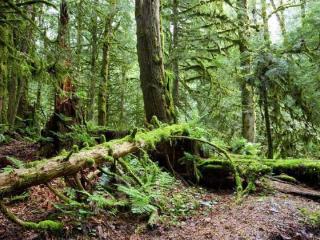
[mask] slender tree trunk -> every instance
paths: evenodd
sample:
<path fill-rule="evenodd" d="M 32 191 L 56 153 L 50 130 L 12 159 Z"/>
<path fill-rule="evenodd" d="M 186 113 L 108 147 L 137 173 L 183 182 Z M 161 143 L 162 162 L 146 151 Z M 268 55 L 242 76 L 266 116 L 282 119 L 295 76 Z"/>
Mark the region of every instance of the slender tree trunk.
<path fill-rule="evenodd" d="M 83 5 L 83 0 L 79 0 L 76 5 L 77 11 L 77 40 L 76 57 L 76 65 L 79 72 L 80 72 L 81 68 L 81 61 L 82 43 L 82 27 L 83 21 L 82 17 L 83 15 L 82 11 Z"/>
<path fill-rule="evenodd" d="M 144 105 L 147 122 L 150 122 L 153 116 L 157 117 L 161 122 L 172 122 L 174 112 L 170 106 L 170 101 L 168 97 L 168 93 L 164 83 L 164 73 L 163 56 L 160 26 L 160 0 L 136 0 L 135 14 L 137 25 L 137 48 L 140 71 L 140 78 L 144 101 Z"/>
<path fill-rule="evenodd" d="M 15 118 L 15 111 L 17 92 L 17 84 L 18 86 L 17 74 L 15 73 L 15 69 L 13 69 L 13 65 L 15 65 L 15 63 L 12 63 L 14 64 L 10 66 L 10 71 L 8 83 L 8 100 L 7 115 L 8 123 L 11 129 L 12 127 L 13 129 Z M 11 60 L 14 61 L 16 60 Z"/>
<path fill-rule="evenodd" d="M 113 17 L 109 16 L 108 16 L 105 23 L 105 26 L 103 42 L 103 54 L 101 70 L 101 79 L 99 87 L 98 102 L 98 125 L 103 126 L 105 126 L 107 122 L 107 111 L 108 89 L 109 75 L 110 53 L 110 49 L 112 30 L 112 21 Z"/>
<path fill-rule="evenodd" d="M 242 136 L 250 142 L 255 142 L 255 117 L 254 96 L 252 87 L 248 83 L 247 79 L 250 73 L 250 57 L 248 49 L 248 43 L 247 39 L 250 35 L 248 27 L 249 21 L 247 6 L 247 0 L 238 0 L 238 4 L 239 10 L 238 14 L 239 26 L 239 43 L 241 71 L 241 76 L 244 76 L 241 80 L 241 85 L 242 119 Z"/>
<path fill-rule="evenodd" d="M 279 12 L 277 12 L 275 13 L 280 26 L 280 28 L 284 43 L 288 42 L 287 41 L 286 28 L 284 15 L 284 11 L 283 10 Z M 274 11 L 275 9 L 276 11 L 277 7 L 274 0 L 270 0 L 271 4 L 273 8 Z M 284 5 L 283 4 L 283 1 L 281 0 L 280 1 L 280 6 Z"/>
<path fill-rule="evenodd" d="M 173 46 L 173 57 L 172 68 L 174 76 L 173 82 L 172 95 L 175 108 L 179 106 L 179 80 L 180 82 L 179 75 L 179 65 L 178 50 L 179 34 L 178 17 L 179 11 L 178 13 L 179 0 L 173 0 L 172 5 L 172 13 L 173 39 L 172 38 Z"/>
<path fill-rule="evenodd" d="M 306 0 L 300 0 L 301 6 L 301 17 L 302 27 L 304 25 L 303 22 L 304 19 L 306 15 Z"/>
<path fill-rule="evenodd" d="M 269 113 L 268 92 L 267 94 L 267 79 L 265 76 L 261 76 L 261 90 L 264 113 L 265 123 L 266 129 L 266 133 L 268 145 L 268 152 L 267 156 L 269 159 L 273 159 L 273 142 L 272 135 L 270 118 Z"/>
<path fill-rule="evenodd" d="M 268 145 L 268 158 L 272 159 L 273 157 L 273 141 L 272 137 L 271 124 L 269 112 L 268 94 L 267 87 L 268 84 L 267 79 L 265 76 L 261 76 L 260 83 L 261 88 L 260 92 L 262 100 L 263 106 L 264 116 L 265 120 L 266 134 Z M 262 11 L 262 15 L 264 28 L 264 39 L 266 43 L 268 48 L 270 48 L 271 43 L 270 38 L 267 15 L 267 9 L 266 0 L 261 0 Z"/>
<path fill-rule="evenodd" d="M 126 67 L 122 67 L 122 69 L 121 74 L 122 72 L 120 87 L 121 85 L 120 102 L 120 107 L 119 124 L 121 129 L 125 127 L 126 123 L 124 118 L 125 112 L 125 99 L 127 88 L 126 90 L 127 84 L 127 71 Z"/>
<path fill-rule="evenodd" d="M 8 60 L 8 52 L 6 44 L 9 42 L 9 32 L 6 26 L 4 25 L 0 27 L 0 34 L 2 37 L 1 41 L 2 40 L 4 42 L 0 42 L 0 57 L 1 55 L 0 62 L 0 124 L 5 124 L 7 123 L 6 104 L 7 91 L 6 84 L 7 86 L 8 66 L 7 62 Z"/>
<path fill-rule="evenodd" d="M 261 12 L 263 23 L 263 33 L 264 39 L 266 43 L 267 47 L 270 47 L 271 43 L 269 29 L 268 24 L 267 7 L 266 0 L 261 0 Z"/>
<path fill-rule="evenodd" d="M 92 28 L 90 32 L 91 34 L 91 76 L 89 88 L 87 98 L 88 98 L 87 107 L 87 120 L 91 120 L 93 119 L 94 111 L 94 100 L 96 95 L 95 92 L 96 85 L 96 81 L 97 73 L 96 75 L 97 66 L 96 66 L 98 51 L 98 46 L 97 25 L 97 14 L 95 11 L 92 24 Z"/>

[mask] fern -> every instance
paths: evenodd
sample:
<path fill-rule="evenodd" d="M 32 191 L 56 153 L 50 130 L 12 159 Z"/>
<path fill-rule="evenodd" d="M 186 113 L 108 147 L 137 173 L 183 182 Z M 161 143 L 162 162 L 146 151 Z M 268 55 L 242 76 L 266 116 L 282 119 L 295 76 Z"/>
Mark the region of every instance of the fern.
<path fill-rule="evenodd" d="M 100 194 L 96 193 L 89 196 L 88 201 L 93 203 L 100 208 L 108 208 L 120 206 L 124 206 L 127 204 L 126 201 L 120 200 L 113 198 L 107 198 Z"/>
<path fill-rule="evenodd" d="M 20 160 L 16 158 L 7 156 L 8 157 L 6 157 L 9 162 L 16 168 L 24 168 L 25 166 L 24 162 L 23 162 Z"/>
<path fill-rule="evenodd" d="M 133 187 L 126 187 L 122 185 L 118 185 L 118 191 L 125 193 L 129 198 L 131 207 L 131 211 L 135 214 L 150 214 L 158 209 L 155 206 L 151 204 L 151 197 L 147 194 Z"/>

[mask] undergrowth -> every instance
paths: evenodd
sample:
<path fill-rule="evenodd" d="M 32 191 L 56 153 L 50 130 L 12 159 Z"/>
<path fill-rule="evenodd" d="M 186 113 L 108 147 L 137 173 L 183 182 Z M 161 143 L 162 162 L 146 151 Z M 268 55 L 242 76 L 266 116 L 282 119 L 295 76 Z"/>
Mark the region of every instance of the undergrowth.
<path fill-rule="evenodd" d="M 129 155 L 125 158 L 114 161 L 115 165 L 106 165 L 101 169 L 103 173 L 100 177 L 93 192 L 81 191 L 69 188 L 64 193 L 73 201 L 55 205 L 58 210 L 62 213 L 70 216 L 74 216 L 77 221 L 84 222 L 86 218 L 102 211 L 107 211 L 110 215 L 115 215 L 119 213 L 129 213 L 133 216 L 145 218 L 148 222 L 148 226 L 153 226 L 161 222 L 175 224 L 178 218 L 184 216 L 189 215 L 199 207 L 199 201 L 195 199 L 193 193 L 197 190 L 186 187 L 167 172 L 161 169 L 156 162 L 151 161 L 146 153 L 142 153 L 138 156 L 134 155 Z M 85 198 L 85 204 L 80 204 L 76 201 L 78 193 Z"/>

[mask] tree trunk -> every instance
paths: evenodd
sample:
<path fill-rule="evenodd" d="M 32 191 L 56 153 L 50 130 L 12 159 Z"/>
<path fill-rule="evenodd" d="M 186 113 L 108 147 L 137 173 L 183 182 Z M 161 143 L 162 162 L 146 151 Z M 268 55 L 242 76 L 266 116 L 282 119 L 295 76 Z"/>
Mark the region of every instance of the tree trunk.
<path fill-rule="evenodd" d="M 14 125 L 15 117 L 15 111 L 17 91 L 17 87 L 18 83 L 17 78 L 17 74 L 14 72 L 13 67 L 12 65 L 10 68 L 10 72 L 8 82 L 8 100 L 7 115 L 8 123 L 11 129 Z M 12 64 L 15 65 L 15 63 Z"/>
<path fill-rule="evenodd" d="M 273 141 L 272 136 L 270 119 L 269 112 L 268 96 L 267 89 L 267 79 L 265 76 L 261 76 L 261 91 L 264 115 L 266 129 L 266 133 L 268 145 L 268 153 L 267 155 L 269 159 L 273 159 Z"/>
<path fill-rule="evenodd" d="M 81 69 L 81 61 L 82 43 L 82 28 L 83 20 L 82 18 L 83 14 L 82 10 L 83 4 L 83 0 L 79 0 L 81 1 L 77 1 L 76 7 L 77 9 L 77 18 L 76 16 L 77 24 L 77 40 L 76 57 L 76 65 L 78 70 L 78 74 L 80 73 Z"/>
<path fill-rule="evenodd" d="M 286 30 L 284 14 L 284 13 L 283 9 L 282 11 L 278 12 L 275 13 L 280 26 L 281 33 L 283 38 L 284 43 L 288 42 L 287 41 Z M 275 0 L 270 0 L 270 2 L 272 6 L 274 11 L 277 9 L 276 5 L 274 1 Z M 283 4 L 283 1 L 281 0 L 280 1 L 280 6 L 284 5 Z"/>
<path fill-rule="evenodd" d="M 242 134 L 245 139 L 250 142 L 255 142 L 255 117 L 254 96 L 252 87 L 248 83 L 248 77 L 250 73 L 250 57 L 248 49 L 248 42 L 247 40 L 250 34 L 248 28 L 249 20 L 247 6 L 247 0 L 238 0 L 238 4 L 239 10 L 238 14 L 239 26 L 239 42 L 240 60 L 241 76 L 244 77 L 240 80 L 241 90 L 242 114 Z"/>
<path fill-rule="evenodd" d="M 16 121 L 17 127 L 22 128 L 32 125 L 32 115 L 34 111 L 33 106 L 30 105 L 28 97 L 29 87 L 29 81 L 32 77 L 26 74 L 19 77 L 19 90 L 20 94 L 18 97 L 17 102 L 20 102 L 17 106 L 17 115 L 23 121 Z M 23 40 L 22 38 L 22 43 L 18 43 L 21 45 L 21 51 L 27 55 L 33 56 L 35 51 L 35 47 L 34 30 L 33 28 L 24 27 L 24 31 L 25 35 Z M 35 5 L 28 5 L 26 11 L 31 17 L 32 21 L 35 21 L 36 15 L 36 11 L 37 9 Z"/>
<path fill-rule="evenodd" d="M 304 19 L 306 15 L 306 0 L 300 0 L 301 6 L 301 21 L 303 27 L 304 24 Z"/>
<path fill-rule="evenodd" d="M 98 125 L 103 126 L 105 126 L 107 122 L 107 111 L 108 89 L 109 75 L 110 53 L 110 49 L 112 30 L 112 22 L 113 18 L 112 16 L 108 16 L 105 23 L 105 27 L 103 41 L 103 56 L 101 70 L 101 79 L 99 87 L 98 102 Z"/>
<path fill-rule="evenodd" d="M 179 125 L 173 125 L 153 130 L 154 131 L 137 133 L 135 137 L 135 141 L 128 141 L 127 137 L 120 140 L 111 141 L 106 144 L 98 145 L 90 149 L 83 150 L 68 157 L 64 156 L 58 156 L 53 158 L 35 162 L 34 164 L 27 168 L 15 169 L 9 172 L 0 173 L 0 197 L 11 194 L 35 185 L 46 183 L 58 177 L 73 176 L 82 169 L 91 167 L 94 165 L 98 166 L 98 165 L 107 161 L 110 157 L 117 159 L 126 155 L 137 151 L 142 148 L 149 149 L 161 141 L 169 140 L 170 136 L 178 135 L 182 135 L 186 132 L 187 126 L 186 124 L 181 124 Z"/>
<path fill-rule="evenodd" d="M 125 114 L 125 99 L 127 88 L 127 70 L 125 66 L 123 66 L 121 70 L 121 79 L 120 86 L 121 90 L 120 97 L 120 106 L 119 123 L 120 129 L 124 129 L 126 125 L 125 118 L 124 120 Z"/>
<path fill-rule="evenodd" d="M 268 158 L 272 159 L 273 157 L 273 143 L 271 127 L 271 123 L 269 113 L 268 94 L 267 87 L 268 83 L 267 82 L 267 78 L 264 76 L 262 76 L 266 72 L 262 72 L 262 73 L 260 81 L 260 88 L 261 88 L 260 92 L 262 100 L 265 122 L 266 134 L 268 145 Z M 264 39 L 268 48 L 270 48 L 271 43 L 270 38 L 269 28 L 268 26 L 267 9 L 266 0 L 261 0 L 262 10 L 262 14 L 264 30 Z"/>
<path fill-rule="evenodd" d="M 57 81 L 57 85 L 55 95 L 54 113 L 53 114 L 47 123 L 42 135 L 53 139 L 53 146 L 46 146 L 47 149 L 42 149 L 43 154 L 50 155 L 64 147 L 64 145 L 55 133 L 64 133 L 70 131 L 70 126 L 80 123 L 80 119 L 77 107 L 78 107 L 78 99 L 75 94 L 75 88 L 73 84 L 73 80 L 71 74 L 72 63 L 71 56 L 71 51 L 69 45 L 69 22 L 68 5 L 66 0 L 61 0 L 60 8 L 59 27 L 58 37 L 57 62 L 55 68 Z"/>
<path fill-rule="evenodd" d="M 266 43 L 267 47 L 271 48 L 270 47 L 271 43 L 269 29 L 268 24 L 267 7 L 266 0 L 261 0 L 261 12 L 263 23 L 263 33 L 264 39 Z"/>
<path fill-rule="evenodd" d="M 164 82 L 164 73 L 163 56 L 160 26 L 160 0 L 135 0 L 135 14 L 137 26 L 137 46 L 138 58 L 140 69 L 140 78 L 143 95 L 146 119 L 149 123 L 154 115 L 162 122 L 171 122 L 173 118 L 173 111 L 170 106 L 169 94 L 168 90 L 166 90 Z"/>
<path fill-rule="evenodd" d="M 6 86 L 7 84 L 8 66 L 7 62 L 8 58 L 8 51 L 6 45 L 9 41 L 9 32 L 6 26 L 4 25 L 0 27 L 0 34 L 2 38 L 0 42 L 0 57 L 1 55 L 0 62 L 0 124 L 6 124 L 7 122 L 7 117 L 5 103 L 6 98 L 7 94 L 7 90 Z"/>
<path fill-rule="evenodd" d="M 172 19 L 173 31 L 172 35 L 173 35 L 172 41 L 173 45 L 172 52 L 173 50 L 173 57 L 172 68 L 174 76 L 173 82 L 172 95 L 175 108 L 176 107 L 178 107 L 179 103 L 179 66 L 178 49 L 179 35 L 178 18 L 178 14 L 179 14 L 178 10 L 179 0 L 173 0 L 172 7 Z"/>
<path fill-rule="evenodd" d="M 87 109 L 87 120 L 91 120 L 93 119 L 94 111 L 94 100 L 96 95 L 95 93 L 96 83 L 96 79 L 97 75 L 96 74 L 97 66 L 96 66 L 98 51 L 98 45 L 97 24 L 97 13 L 95 12 L 92 14 L 94 15 L 92 24 L 92 28 L 90 32 L 91 36 L 91 76 L 89 88 L 87 98 L 88 96 Z"/>

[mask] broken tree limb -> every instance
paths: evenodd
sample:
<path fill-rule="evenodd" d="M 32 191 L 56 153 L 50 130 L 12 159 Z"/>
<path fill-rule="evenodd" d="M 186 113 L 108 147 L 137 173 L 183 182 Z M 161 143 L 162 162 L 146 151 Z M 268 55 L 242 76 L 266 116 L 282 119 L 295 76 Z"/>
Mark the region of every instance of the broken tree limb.
<path fill-rule="evenodd" d="M 155 148 L 156 144 L 169 139 L 170 136 L 188 134 L 189 124 L 179 124 L 177 125 L 166 126 L 147 132 L 141 132 L 137 133 L 134 139 L 127 137 L 98 145 L 94 147 L 82 150 L 77 153 L 73 153 L 67 161 L 64 161 L 66 156 L 61 155 L 50 159 L 46 159 L 39 161 L 33 162 L 29 168 L 12 169 L 12 171 L 6 172 L 0 174 L 0 197 L 12 194 L 17 191 L 23 190 L 29 187 L 49 182 L 55 178 L 74 175 L 82 169 L 92 167 L 92 165 L 99 165 L 107 160 L 111 158 L 117 159 L 131 153 L 136 152 L 141 148 L 146 149 Z"/>

